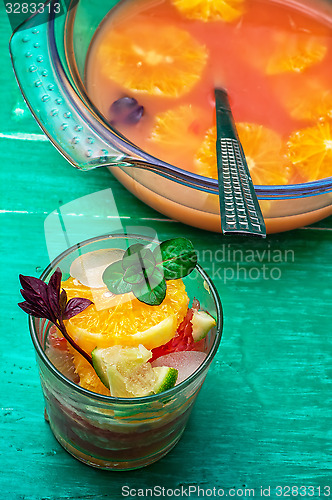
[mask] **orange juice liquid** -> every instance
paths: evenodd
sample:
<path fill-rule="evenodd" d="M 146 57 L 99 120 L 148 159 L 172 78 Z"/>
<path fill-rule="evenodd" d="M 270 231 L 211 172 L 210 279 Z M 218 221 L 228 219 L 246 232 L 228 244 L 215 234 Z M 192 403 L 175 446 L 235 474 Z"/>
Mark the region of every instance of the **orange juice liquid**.
<path fill-rule="evenodd" d="M 214 87 L 224 87 L 229 95 L 235 122 L 259 125 L 276 133 L 281 139 L 279 154 L 287 157 L 287 145 L 290 137 L 297 131 L 316 126 L 323 121 L 332 119 L 332 21 L 322 12 L 309 6 L 257 0 L 243 0 L 241 16 L 230 22 L 220 20 L 207 22 L 189 18 L 175 7 L 171 0 L 124 0 L 112 9 L 101 24 L 91 44 L 86 67 L 86 85 L 90 98 L 108 123 L 111 119 L 110 108 L 113 102 L 124 96 L 134 97 L 144 108 L 144 115 L 134 126 L 116 122 L 114 127 L 143 151 L 183 169 L 205 175 L 195 160 L 196 154 L 209 129 L 215 125 Z M 112 66 L 105 72 L 105 58 L 101 57 L 100 47 L 107 46 L 109 33 L 125 30 L 127 34 L 125 46 L 130 54 L 136 41 L 131 39 L 130 33 L 140 24 L 155 26 L 155 40 L 151 40 L 151 30 L 141 36 L 150 36 L 151 52 L 160 34 L 159 26 L 174 26 L 187 32 L 206 51 L 207 60 L 196 82 L 178 96 L 152 95 L 148 87 L 145 91 L 135 89 L 129 83 L 132 79 L 133 69 L 126 71 L 128 60 L 125 51 L 116 63 L 123 66 L 123 82 L 115 81 L 112 75 Z M 171 124 L 169 141 L 164 138 L 158 141 L 152 140 L 158 117 L 181 106 L 191 107 L 195 112 L 191 120 Z M 307 182 L 314 179 L 308 177 L 308 170 L 302 170 L 300 162 L 289 170 L 288 182 L 271 182 L 275 184 Z M 293 55 L 300 54 L 305 67 L 291 70 L 283 67 L 287 61 L 289 46 Z M 312 176 L 322 177 L 316 169 Z M 153 65 L 150 79 L 153 85 Z M 329 172 L 325 177 L 332 174 L 332 165 Z M 172 78 L 171 70 L 167 78 Z M 255 182 L 265 184 L 269 182 Z"/>

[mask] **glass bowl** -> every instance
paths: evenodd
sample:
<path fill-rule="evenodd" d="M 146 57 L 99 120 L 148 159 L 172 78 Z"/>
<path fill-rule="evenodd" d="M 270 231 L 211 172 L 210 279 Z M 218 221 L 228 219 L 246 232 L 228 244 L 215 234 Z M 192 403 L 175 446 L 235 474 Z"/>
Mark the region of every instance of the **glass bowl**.
<path fill-rule="evenodd" d="M 55 0 L 51 0 L 42 11 L 25 22 L 14 32 L 10 42 L 11 57 L 17 80 L 27 103 L 40 126 L 55 146 L 72 165 L 80 169 L 85 170 L 105 165 L 123 185 L 141 200 L 163 214 L 187 224 L 211 231 L 220 232 L 220 216 L 217 180 L 190 173 L 147 154 L 113 129 L 103 118 L 90 100 L 83 86 L 85 63 L 90 43 L 101 21 L 117 1 L 91 0 L 76 0 L 71 3 L 66 14 L 58 16 L 54 14 Z M 297 185 L 264 186 L 260 185 L 255 187 L 269 233 L 284 231 L 315 222 L 332 214 L 332 177 Z M 288 0 L 288 3 L 313 15 L 322 17 L 332 26 L 332 3 L 327 0 L 316 2 L 312 0 Z"/>
<path fill-rule="evenodd" d="M 145 466 L 159 459 L 171 450 L 179 440 L 184 430 L 199 391 L 204 381 L 211 363 L 217 351 L 221 339 L 223 322 L 221 302 L 214 285 L 201 267 L 197 266 L 192 273 L 183 279 L 191 303 L 194 298 L 199 299 L 201 308 L 207 311 L 216 318 L 216 326 L 212 328 L 205 339 L 204 348 L 207 356 L 197 370 L 186 379 L 174 387 L 159 394 L 135 398 L 119 398 L 97 394 L 81 387 L 63 375 L 52 363 L 45 352 L 51 323 L 44 319 L 29 317 L 30 332 L 36 353 L 45 405 L 45 416 L 56 438 L 63 447 L 77 459 L 91 466 L 107 470 L 128 470 Z M 125 250 L 133 243 L 149 244 L 152 240 L 135 235 L 112 234 L 90 239 L 71 247 L 60 255 L 46 268 L 41 277 L 47 283 L 57 266 L 62 272 L 63 280 L 68 278 L 71 263 L 78 257 L 88 252 L 110 248 L 117 248 Z"/>

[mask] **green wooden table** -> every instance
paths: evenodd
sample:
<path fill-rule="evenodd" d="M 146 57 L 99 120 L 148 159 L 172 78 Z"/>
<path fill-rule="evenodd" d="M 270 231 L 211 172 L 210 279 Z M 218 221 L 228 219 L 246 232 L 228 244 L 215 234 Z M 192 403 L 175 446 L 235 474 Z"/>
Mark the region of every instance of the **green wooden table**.
<path fill-rule="evenodd" d="M 268 237 L 266 241 L 224 238 L 168 220 L 133 197 L 105 169 L 84 173 L 72 169 L 43 136 L 26 107 L 15 82 L 8 54 L 9 24 L 1 6 L 0 42 L 1 46 L 0 100 L 1 190 L 1 225 L 3 249 L 1 273 L 2 341 L 1 362 L 1 494 L 3 499 L 85 499 L 124 498 L 128 487 L 139 496 L 142 488 L 160 487 L 160 497 L 170 497 L 166 489 L 184 488 L 183 493 L 195 498 L 212 493 L 236 497 L 262 497 L 261 487 L 274 498 L 287 496 L 289 486 L 307 486 L 306 497 L 328 497 L 328 486 L 332 487 L 331 470 L 332 435 L 331 426 L 332 407 L 331 284 L 332 218 L 310 227 Z M 161 238 L 185 234 L 194 241 L 202 262 L 204 249 L 219 250 L 217 262 L 211 263 L 206 253 L 203 265 L 213 277 L 222 298 L 225 320 L 222 344 L 198 399 L 184 436 L 174 450 L 159 462 L 145 469 L 129 472 L 108 472 L 95 470 L 80 463 L 65 452 L 54 438 L 43 416 L 43 403 L 33 348 L 29 336 L 26 317 L 15 304 L 20 300 L 18 273 L 37 276 L 49 262 L 44 233 L 44 220 L 50 212 L 71 201 L 111 187 L 122 218 L 129 225 L 149 225 L 155 228 Z"/>

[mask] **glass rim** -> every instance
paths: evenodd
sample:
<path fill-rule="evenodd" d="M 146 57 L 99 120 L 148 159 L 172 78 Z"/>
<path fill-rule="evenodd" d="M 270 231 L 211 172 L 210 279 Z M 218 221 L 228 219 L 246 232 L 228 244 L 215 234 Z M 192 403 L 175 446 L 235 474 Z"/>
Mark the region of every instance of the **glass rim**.
<path fill-rule="evenodd" d="M 212 346 L 206 357 L 199 367 L 187 378 L 172 388 L 157 394 L 147 396 L 130 398 L 122 398 L 95 393 L 78 385 L 63 375 L 51 362 L 43 350 L 39 341 L 35 326 L 35 322 L 41 320 L 30 315 L 28 321 L 31 338 L 36 352 L 46 368 L 59 380 L 67 386 L 77 392 L 81 395 L 101 402 L 108 403 L 125 404 L 123 405 L 135 404 L 152 403 L 157 401 L 164 397 L 170 397 L 187 387 L 201 375 L 205 369 L 209 366 L 217 351 L 221 340 L 223 329 L 223 311 L 220 298 L 215 286 L 207 274 L 201 266 L 197 263 L 196 268 L 199 273 L 207 282 L 216 306 L 217 314 L 216 335 Z M 42 272 L 40 279 L 45 280 L 55 268 L 58 263 L 75 250 L 83 247 L 95 242 L 115 238 L 131 238 L 140 239 L 153 242 L 152 238 L 134 234 L 126 234 L 114 233 L 91 238 L 78 243 L 67 249 L 56 257 Z"/>

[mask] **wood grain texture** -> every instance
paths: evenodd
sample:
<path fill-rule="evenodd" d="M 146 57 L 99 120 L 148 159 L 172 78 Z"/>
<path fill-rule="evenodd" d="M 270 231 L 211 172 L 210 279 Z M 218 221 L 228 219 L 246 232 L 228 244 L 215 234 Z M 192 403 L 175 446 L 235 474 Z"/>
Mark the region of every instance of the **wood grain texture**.
<path fill-rule="evenodd" d="M 219 236 L 168 221 L 132 196 L 104 169 L 83 173 L 72 169 L 48 142 L 23 139 L 19 134 L 41 134 L 19 94 L 11 69 L 7 47 L 10 31 L 6 17 L 1 15 L 0 29 L 1 63 L 0 83 L 1 206 L 3 257 L 1 263 L 1 303 L 2 311 L 1 388 L 2 394 L 0 426 L 2 455 L 1 460 L 1 492 L 3 498 L 31 500 L 90 499 L 122 498 L 121 487 L 142 488 L 158 485 L 170 488 L 195 485 L 205 488 L 254 488 L 258 498 L 261 486 L 310 485 L 322 487 L 331 483 L 331 418 L 332 408 L 331 283 L 332 217 L 312 227 L 269 237 L 264 241 Z M 43 226 L 47 215 L 58 207 L 75 199 L 111 187 L 120 213 L 128 225 L 153 225 L 162 239 L 176 235 L 185 235 L 191 238 L 198 250 L 201 263 L 214 279 L 222 299 L 225 317 L 223 341 L 198 399 L 184 436 L 174 450 L 162 460 L 146 469 L 123 473 L 98 471 L 79 463 L 64 451 L 54 438 L 43 417 L 43 404 L 34 354 L 28 332 L 26 315 L 18 309 L 19 293 L 18 273 L 38 276 L 48 262 Z M 217 259 L 210 261 L 209 248 Z M 271 498 L 277 497 L 271 489 Z"/>

